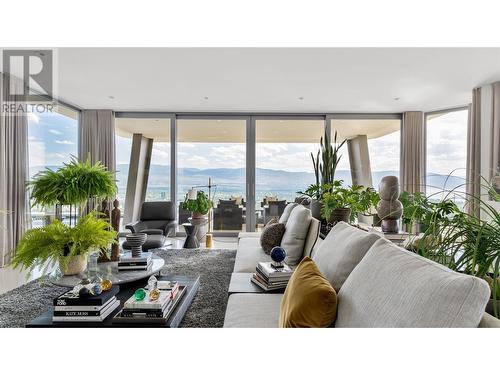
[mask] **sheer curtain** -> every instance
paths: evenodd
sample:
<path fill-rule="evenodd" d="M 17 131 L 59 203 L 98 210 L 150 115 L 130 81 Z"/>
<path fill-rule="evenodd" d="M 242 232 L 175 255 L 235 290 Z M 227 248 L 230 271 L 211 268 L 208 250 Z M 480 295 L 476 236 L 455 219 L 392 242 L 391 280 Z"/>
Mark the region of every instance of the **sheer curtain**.
<path fill-rule="evenodd" d="M 466 191 L 468 203 L 466 205 L 466 212 L 479 218 L 479 204 L 473 199 L 469 199 L 469 197 L 479 197 L 481 193 L 481 107 L 481 88 L 475 88 L 472 93 L 472 102 L 469 106 L 468 128 L 467 135 L 467 154 L 466 177 Z"/>
<path fill-rule="evenodd" d="M 401 134 L 401 162 L 400 166 L 401 186 L 402 191 L 410 193 L 421 192 L 425 192 L 425 140 L 424 117 L 423 112 L 418 111 L 404 112 Z"/>
<path fill-rule="evenodd" d="M 500 168 L 500 82 L 496 82 L 492 84 L 493 99 L 492 114 L 492 127 L 491 146 L 491 150 L 492 150 L 490 163 L 491 167 L 491 172 L 490 178 L 498 172 Z"/>
<path fill-rule="evenodd" d="M 114 112 L 110 110 L 83 110 L 81 116 L 81 121 L 79 135 L 79 156 L 80 160 L 84 161 L 90 156 L 92 162 L 100 161 L 106 166 L 109 171 L 116 171 L 115 152 L 115 121 Z"/>
<path fill-rule="evenodd" d="M 0 268 L 8 265 L 13 254 L 12 251 L 22 236 L 28 224 L 27 217 L 27 202 L 26 183 L 28 176 L 28 124 L 25 112 L 10 113 L 0 110 L 0 235 Z M 8 85 L 19 87 L 23 85 L 22 81 L 4 73 L 0 73 L 0 105 L 3 110 L 4 99 Z M 15 89 L 18 93 L 23 91 Z M 19 105 L 24 103 L 11 103 Z"/>

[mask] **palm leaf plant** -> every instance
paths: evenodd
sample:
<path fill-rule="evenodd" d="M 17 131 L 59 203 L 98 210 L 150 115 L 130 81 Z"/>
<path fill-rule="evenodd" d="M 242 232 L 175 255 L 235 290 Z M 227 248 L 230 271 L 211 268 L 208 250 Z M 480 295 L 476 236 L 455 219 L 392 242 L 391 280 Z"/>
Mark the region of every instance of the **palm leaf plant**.
<path fill-rule="evenodd" d="M 26 269 L 31 273 L 35 268 L 39 268 L 45 271 L 49 270 L 57 264 L 63 269 L 73 257 L 86 256 L 89 252 L 96 251 L 102 248 L 106 248 L 115 243 L 117 234 L 106 220 L 99 218 L 98 213 L 92 212 L 78 220 L 75 226 L 71 227 L 57 220 L 43 227 L 28 230 L 18 244 L 15 251 L 11 264 L 13 268 L 22 268 Z"/>

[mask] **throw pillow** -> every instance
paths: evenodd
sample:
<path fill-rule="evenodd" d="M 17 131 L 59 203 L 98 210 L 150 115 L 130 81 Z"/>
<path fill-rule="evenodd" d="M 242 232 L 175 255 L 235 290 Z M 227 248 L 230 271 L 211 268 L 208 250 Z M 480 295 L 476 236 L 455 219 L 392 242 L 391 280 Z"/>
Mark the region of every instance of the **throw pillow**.
<path fill-rule="evenodd" d="M 299 263 L 303 256 L 305 241 L 308 233 L 311 220 L 311 211 L 303 206 L 302 205 L 298 205 L 293 208 L 287 221 L 284 234 L 280 245 L 287 251 L 287 258 L 286 262 L 291 266 L 295 266 Z"/>
<path fill-rule="evenodd" d="M 335 291 L 328 281 L 321 273 L 316 265 L 309 257 L 305 257 L 294 271 L 287 286 L 281 302 L 280 310 L 279 325 L 282 328 L 318 328 L 331 327 L 335 320 L 337 309 L 337 296 Z"/>
<path fill-rule="evenodd" d="M 285 224 L 286 224 L 289 218 L 290 214 L 294 208 L 299 204 L 295 203 L 289 203 L 285 208 L 282 214 L 279 219 L 279 222 Z"/>
<path fill-rule="evenodd" d="M 371 247 L 380 237 L 374 233 L 370 233 L 354 227 L 344 222 L 338 222 L 332 229 L 324 240 L 314 252 L 313 259 L 320 270 L 330 282 L 337 292 L 338 292 L 349 275 L 362 259 Z"/>
<path fill-rule="evenodd" d="M 260 239 L 261 246 L 266 254 L 270 254 L 273 247 L 280 246 L 283 235 L 285 231 L 285 225 L 281 223 L 273 223 L 275 224 L 266 225 L 262 232 Z"/>
<path fill-rule="evenodd" d="M 264 227 L 266 227 L 276 223 L 278 223 L 278 219 L 275 217 L 272 218 L 266 223 Z"/>

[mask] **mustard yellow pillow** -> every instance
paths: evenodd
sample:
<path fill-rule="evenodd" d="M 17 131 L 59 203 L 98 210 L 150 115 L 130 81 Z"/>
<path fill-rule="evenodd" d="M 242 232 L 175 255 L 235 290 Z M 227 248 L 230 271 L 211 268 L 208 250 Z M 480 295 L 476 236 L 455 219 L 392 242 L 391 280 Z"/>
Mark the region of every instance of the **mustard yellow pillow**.
<path fill-rule="evenodd" d="M 287 286 L 282 300 L 280 309 L 279 326 L 282 328 L 311 328 L 330 327 L 335 320 L 337 311 L 337 295 L 334 289 L 329 282 L 321 273 L 312 259 L 308 257 L 304 257 L 294 272 Z"/>

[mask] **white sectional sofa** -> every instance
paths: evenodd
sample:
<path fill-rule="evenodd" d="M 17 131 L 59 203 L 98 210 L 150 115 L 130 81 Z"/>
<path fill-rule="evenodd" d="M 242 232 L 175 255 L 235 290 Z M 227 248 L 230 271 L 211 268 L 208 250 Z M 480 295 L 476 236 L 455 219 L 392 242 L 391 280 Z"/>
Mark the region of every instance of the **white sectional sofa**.
<path fill-rule="evenodd" d="M 368 233 L 344 223 L 337 224 L 324 241 L 318 240 L 319 222 L 312 220 L 310 225 L 303 256 L 310 256 L 338 293 L 338 310 L 335 327 L 500 327 L 500 320 L 484 312 L 490 293 L 489 287 L 483 280 L 455 272 L 397 246 L 373 233 Z M 238 292 L 233 290 L 228 300 L 224 327 L 248 327 L 277 328 L 282 294 Z M 257 262 L 270 260 L 260 247 L 258 234 L 240 234 L 234 272 L 253 273 Z"/>

